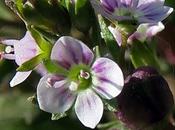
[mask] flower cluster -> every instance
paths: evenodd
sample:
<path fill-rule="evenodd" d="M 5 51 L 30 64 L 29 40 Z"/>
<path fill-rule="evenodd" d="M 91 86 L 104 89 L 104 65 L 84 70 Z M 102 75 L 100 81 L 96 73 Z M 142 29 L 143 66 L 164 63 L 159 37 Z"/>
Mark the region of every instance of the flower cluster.
<path fill-rule="evenodd" d="M 137 39 L 141 41 L 145 41 L 146 39 L 151 37 L 155 35 L 164 29 L 164 26 L 161 21 L 165 19 L 167 17 L 173 12 L 173 8 L 165 6 L 164 5 L 164 0 L 146 0 L 148 1 L 142 0 L 100 0 L 100 2 L 96 0 L 90 0 L 96 12 L 100 14 L 105 17 L 111 21 L 116 25 L 119 23 L 123 24 L 126 22 L 128 27 L 129 23 L 131 26 L 132 24 L 135 31 L 128 32 L 123 32 L 123 29 L 117 27 L 109 26 L 109 29 L 114 36 L 118 44 L 121 46 L 124 41 L 123 41 L 122 37 L 123 33 L 128 36 L 127 40 L 127 43 L 131 43 L 134 39 Z M 115 21 L 119 21 L 116 24 Z"/>

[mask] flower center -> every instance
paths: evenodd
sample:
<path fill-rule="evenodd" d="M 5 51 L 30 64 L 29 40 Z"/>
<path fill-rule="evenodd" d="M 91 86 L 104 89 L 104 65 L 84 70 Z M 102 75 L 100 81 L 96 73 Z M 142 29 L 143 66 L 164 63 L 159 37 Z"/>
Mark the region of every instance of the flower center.
<path fill-rule="evenodd" d="M 132 17 L 132 10 L 127 8 L 116 8 L 114 12 L 117 16 L 125 16 L 133 18 Z"/>
<path fill-rule="evenodd" d="M 87 66 L 83 65 L 77 65 L 71 68 L 69 73 L 68 76 L 69 81 L 70 79 L 71 84 L 69 88 L 70 90 L 75 91 L 79 91 L 84 90 L 90 87 L 91 83 L 91 77 L 90 70 Z"/>

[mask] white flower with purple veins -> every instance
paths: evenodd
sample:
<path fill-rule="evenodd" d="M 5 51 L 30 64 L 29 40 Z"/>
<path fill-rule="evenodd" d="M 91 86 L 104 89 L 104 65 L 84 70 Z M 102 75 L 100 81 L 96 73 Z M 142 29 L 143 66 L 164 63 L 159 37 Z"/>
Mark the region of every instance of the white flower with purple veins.
<path fill-rule="evenodd" d="M 1 52 L 1 58 L 12 60 L 16 60 L 15 61 L 19 66 L 23 64 L 25 62 L 31 59 L 37 55 L 39 50 L 39 49 L 35 41 L 29 32 L 27 31 L 24 37 L 20 40 L 13 40 L 15 39 L 1 41 L 2 43 L 2 44 L 6 45 L 5 51 L 3 52 Z M 31 71 L 21 72 L 17 72 L 16 74 L 11 81 L 10 84 L 11 87 L 15 86 L 21 83 L 29 76 L 32 71 L 31 69 Z"/>
<path fill-rule="evenodd" d="M 63 67 L 66 73 L 61 73 L 49 74 L 42 77 L 38 85 L 37 90 L 37 96 L 39 104 L 39 108 L 47 112 L 54 113 L 63 113 L 67 111 L 74 105 L 75 112 L 79 120 L 87 127 L 94 128 L 99 122 L 102 116 L 103 112 L 103 105 L 102 101 L 100 97 L 107 99 L 111 99 L 117 96 L 121 91 L 123 87 L 124 83 L 123 73 L 117 64 L 113 61 L 107 58 L 99 58 L 94 61 L 94 56 L 92 51 L 82 42 L 71 37 L 65 36 L 59 39 L 55 44 L 52 50 L 51 55 L 51 60 L 55 61 L 56 65 Z"/>
<path fill-rule="evenodd" d="M 137 39 L 141 41 L 147 40 L 145 39 L 153 36 L 164 29 L 164 25 L 160 22 L 163 20 L 167 17 L 173 12 L 173 8 L 165 6 L 164 5 L 164 0 L 99 0 L 101 1 L 95 0 L 90 0 L 96 12 L 107 18 L 112 21 L 133 21 L 137 24 L 137 28 L 135 32 L 129 36 L 127 43 L 128 42 L 132 42 L 133 39 Z M 120 46 L 122 44 L 121 37 L 120 35 L 117 36 L 115 35 L 120 33 L 120 31 L 119 30 L 110 26 L 109 28 L 112 33 Z"/>

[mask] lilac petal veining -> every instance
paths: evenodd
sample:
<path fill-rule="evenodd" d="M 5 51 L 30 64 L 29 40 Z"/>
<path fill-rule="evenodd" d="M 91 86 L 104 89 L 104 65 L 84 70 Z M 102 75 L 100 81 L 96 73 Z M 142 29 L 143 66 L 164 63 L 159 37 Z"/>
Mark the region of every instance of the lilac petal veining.
<path fill-rule="evenodd" d="M 53 75 L 45 75 L 40 81 L 37 87 L 37 97 L 39 104 L 40 109 L 47 112 L 54 113 L 63 113 L 67 111 L 73 104 L 76 97 L 69 89 L 69 83 L 67 83 L 61 86 L 54 87 L 49 85 L 47 81 L 48 79 L 53 77 Z M 56 86 L 56 81 L 55 84 Z"/>
<path fill-rule="evenodd" d="M 35 41 L 32 37 L 30 33 L 30 32 L 27 31 L 24 37 L 20 40 L 19 41 L 18 43 L 14 43 L 14 47 L 15 59 L 16 63 L 20 66 L 20 65 L 36 56 L 38 51 L 38 47 Z"/>
<path fill-rule="evenodd" d="M 91 64 L 92 60 L 93 60 L 94 56 L 92 52 L 85 44 L 78 40 L 68 36 L 63 36 L 57 41 L 52 50 L 51 55 L 51 59 L 57 61 L 57 63 L 64 67 L 64 68 L 69 69 L 72 65 L 76 64 L 80 64 L 82 63 L 87 65 Z"/>
<path fill-rule="evenodd" d="M 102 5 L 99 1 L 95 0 L 90 0 L 90 1 L 92 5 L 95 10 L 96 13 L 99 14 L 100 14 L 110 20 L 116 20 L 121 19 L 124 17 L 119 17 L 114 15 L 113 12 L 115 10 L 109 10 L 108 8 L 104 8 L 106 7 Z"/>
<path fill-rule="evenodd" d="M 147 39 L 148 39 L 160 32 L 164 29 L 164 25 L 160 22 L 159 23 L 147 24 L 148 23 L 144 24 L 140 24 L 136 31 L 137 32 L 135 32 L 130 36 L 129 37 L 127 41 L 128 43 L 132 43 L 135 39 L 137 39 L 143 42 L 144 41 Z"/>
<path fill-rule="evenodd" d="M 101 0 L 101 4 L 105 7 L 110 11 L 113 12 L 118 5 L 118 2 L 115 0 Z"/>
<path fill-rule="evenodd" d="M 17 72 L 13 78 L 10 82 L 10 86 L 13 87 L 21 83 L 25 80 L 26 80 L 29 75 L 30 75 L 32 71 L 29 71 L 25 72 Z"/>
<path fill-rule="evenodd" d="M 134 17 L 139 23 L 156 22 L 158 22 L 163 20 L 171 14 L 173 10 L 173 8 L 165 6 L 164 5 L 164 0 L 101 0 L 100 2 L 96 0 L 90 0 L 96 12 L 109 19 L 110 20 L 124 21 L 125 20 L 133 20 Z M 126 11 L 124 10 L 128 10 L 128 13 L 130 12 L 130 16 L 127 16 L 128 14 L 124 12 L 122 16 L 120 12 Z"/>
<path fill-rule="evenodd" d="M 138 3 L 138 7 L 139 7 L 152 4 L 155 3 L 156 3 L 160 6 L 163 6 L 165 0 L 139 0 Z"/>
<path fill-rule="evenodd" d="M 96 126 L 99 122 L 102 117 L 103 111 L 103 104 L 101 100 L 91 89 L 88 89 L 79 93 L 75 103 L 75 111 L 78 118 L 86 127 L 95 128 Z"/>
<path fill-rule="evenodd" d="M 149 23 L 153 22 L 152 23 L 161 21 L 165 19 L 167 17 L 173 12 L 173 8 L 165 6 L 157 6 L 156 4 L 155 8 L 152 4 L 152 6 L 148 6 L 148 9 L 146 10 L 142 10 L 138 8 L 137 12 L 141 12 L 140 15 L 136 16 L 138 13 L 135 14 L 135 17 L 137 17 L 139 23 L 147 23 L 145 22 Z"/>
<path fill-rule="evenodd" d="M 98 58 L 94 63 L 92 67 L 92 79 L 93 89 L 103 97 L 107 99 L 111 99 L 117 96 L 122 90 L 124 83 L 124 79 L 122 71 L 118 65 L 113 61 L 109 59 L 105 58 Z"/>

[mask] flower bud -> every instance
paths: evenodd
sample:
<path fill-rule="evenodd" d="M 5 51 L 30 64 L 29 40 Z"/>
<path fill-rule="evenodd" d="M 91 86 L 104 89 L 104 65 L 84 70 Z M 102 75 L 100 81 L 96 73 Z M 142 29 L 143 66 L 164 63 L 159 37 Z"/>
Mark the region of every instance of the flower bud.
<path fill-rule="evenodd" d="M 130 128 L 136 130 L 142 130 L 147 127 L 151 126 L 156 123 L 166 118 L 166 117 L 173 107 L 174 103 L 172 94 L 167 83 L 163 77 L 153 68 L 149 67 L 142 67 L 137 69 L 126 78 L 124 87 L 122 91 L 118 97 L 117 96 L 118 108 L 118 112 L 116 113 L 117 117 L 121 120 Z"/>

